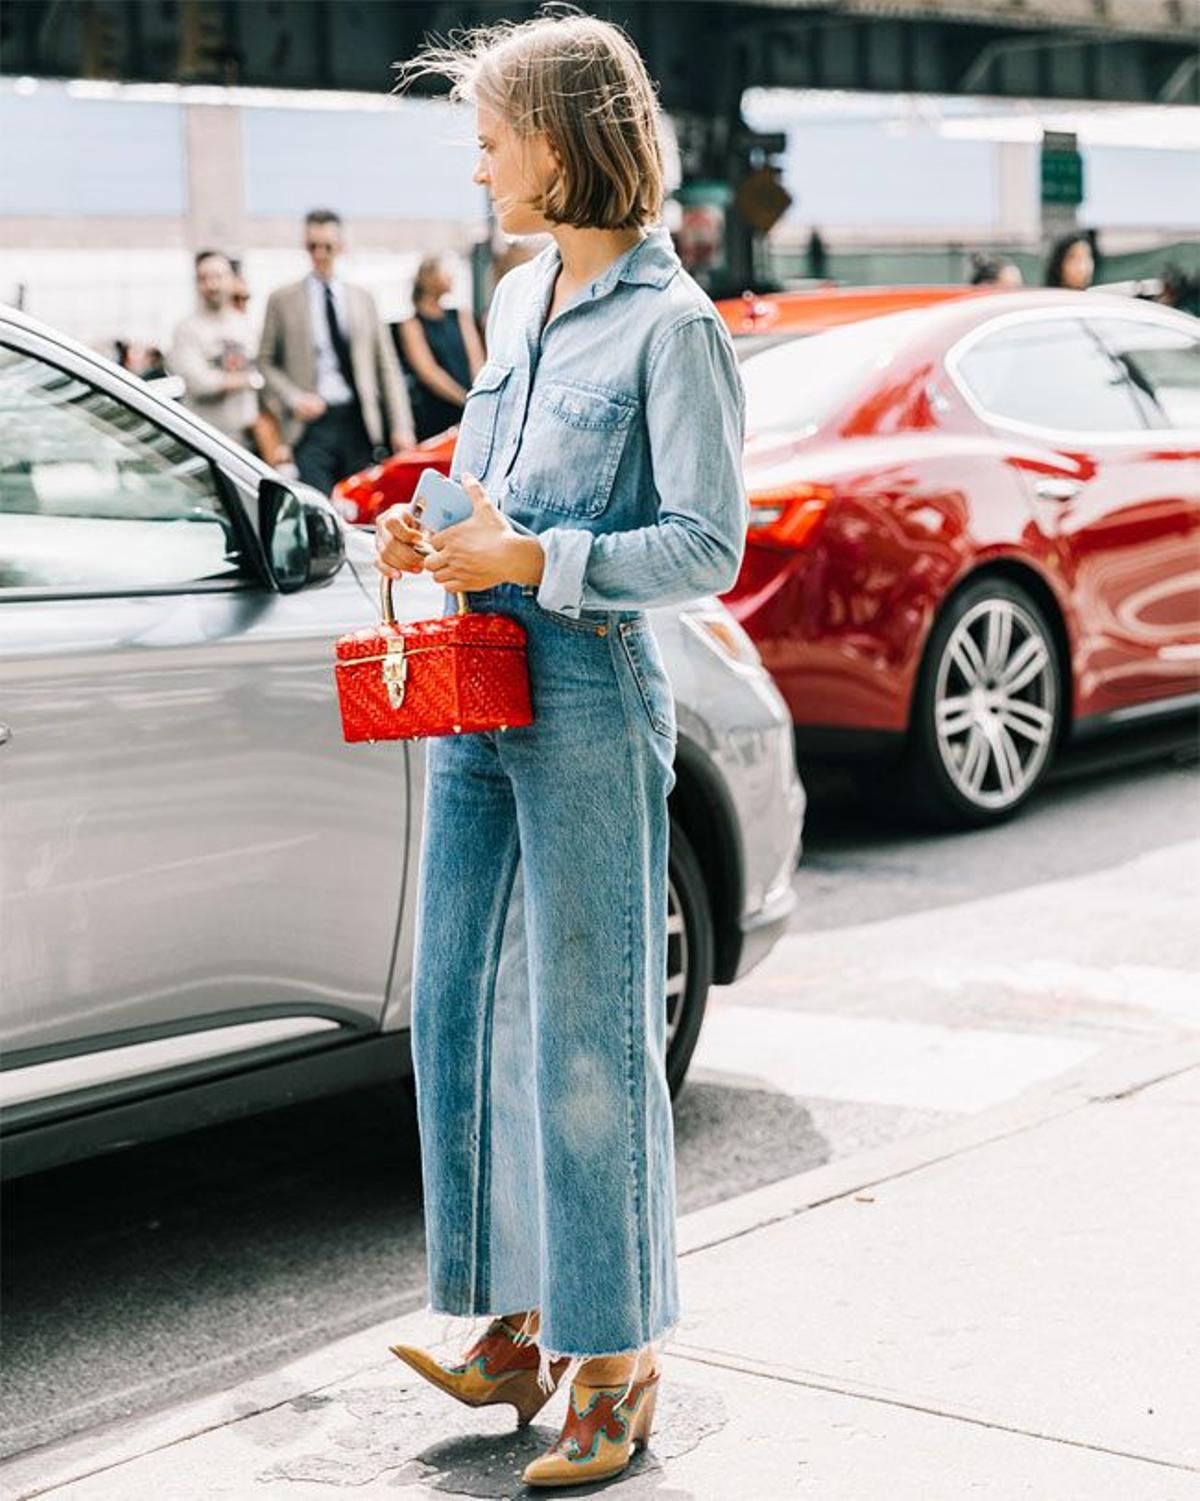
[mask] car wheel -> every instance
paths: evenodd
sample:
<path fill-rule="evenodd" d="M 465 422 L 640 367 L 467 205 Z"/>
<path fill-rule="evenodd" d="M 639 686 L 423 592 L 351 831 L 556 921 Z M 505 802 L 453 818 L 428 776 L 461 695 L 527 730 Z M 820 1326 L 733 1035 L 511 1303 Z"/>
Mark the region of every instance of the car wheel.
<path fill-rule="evenodd" d="M 931 633 L 916 692 L 908 745 L 899 770 L 903 789 L 910 810 L 943 826 L 980 827 L 1006 819 L 1027 801 L 1050 763 L 1061 726 L 1061 679 L 1053 631 L 1042 608 L 1022 588 L 1002 578 L 984 578 L 951 599 Z"/>
<path fill-rule="evenodd" d="M 701 867 L 693 849 L 678 823 L 672 821 L 668 877 L 667 983 L 667 1076 L 672 1098 L 681 1087 L 698 1039 L 712 980 L 714 940 L 711 909 Z"/>

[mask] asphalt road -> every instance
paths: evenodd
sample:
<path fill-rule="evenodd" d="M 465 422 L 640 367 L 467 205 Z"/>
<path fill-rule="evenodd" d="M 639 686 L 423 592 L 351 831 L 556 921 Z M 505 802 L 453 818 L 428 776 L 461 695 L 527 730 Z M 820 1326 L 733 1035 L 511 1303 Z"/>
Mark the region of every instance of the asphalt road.
<path fill-rule="evenodd" d="M 676 1114 L 680 1207 L 684 1212 L 1011 1095 L 1098 1049 L 1200 1022 L 1195 912 L 1200 834 L 1200 778 L 1193 758 L 1156 759 L 1145 764 L 1065 779 L 1048 788 L 1020 820 L 986 833 L 918 837 L 862 812 L 841 778 L 813 776 L 805 858 L 795 878 L 800 903 L 792 929 L 769 960 L 739 985 L 714 992 L 704 1036 Z M 5 1455 L 218 1387 L 422 1303 L 423 1241 L 414 1125 L 397 1091 L 375 1089 L 209 1130 L 10 1184 L 3 1196 L 3 1361 L 0 1421 Z"/>

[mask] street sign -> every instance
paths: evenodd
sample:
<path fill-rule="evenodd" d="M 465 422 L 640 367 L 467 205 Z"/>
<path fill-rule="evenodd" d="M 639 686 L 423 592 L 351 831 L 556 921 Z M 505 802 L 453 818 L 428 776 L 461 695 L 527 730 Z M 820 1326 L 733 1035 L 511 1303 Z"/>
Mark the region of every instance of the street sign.
<path fill-rule="evenodd" d="M 735 205 L 744 220 L 760 233 L 769 231 L 792 203 L 792 197 L 779 181 L 779 168 L 763 166 L 750 173 L 741 183 L 735 196 Z"/>
<path fill-rule="evenodd" d="M 1077 139 L 1074 133 L 1045 131 L 1043 135 L 1041 159 L 1041 201 L 1043 205 L 1062 205 L 1074 207 L 1081 203 L 1084 196 L 1083 159 L 1077 148 Z"/>

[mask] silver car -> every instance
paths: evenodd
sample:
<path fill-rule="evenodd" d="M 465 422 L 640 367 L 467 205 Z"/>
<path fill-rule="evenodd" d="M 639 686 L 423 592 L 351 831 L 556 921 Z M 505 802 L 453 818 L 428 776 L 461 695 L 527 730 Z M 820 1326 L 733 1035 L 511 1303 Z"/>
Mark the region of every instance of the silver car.
<path fill-rule="evenodd" d="M 418 742 L 349 746 L 342 742 L 332 668 L 334 638 L 376 618 L 372 539 L 343 524 L 322 495 L 281 478 L 190 413 L 76 343 L 13 312 L 0 313 L 0 1129 L 7 1176 L 359 1083 L 407 1075 L 412 922 L 424 758 Z M 748 640 L 716 600 L 653 613 L 678 700 L 679 747 L 672 807 L 669 1076 L 678 1089 L 695 1045 L 710 984 L 734 981 L 767 952 L 789 917 L 804 809 L 787 711 Z M 428 579 L 401 586 L 397 612 L 409 619 L 441 613 L 442 594 Z"/>

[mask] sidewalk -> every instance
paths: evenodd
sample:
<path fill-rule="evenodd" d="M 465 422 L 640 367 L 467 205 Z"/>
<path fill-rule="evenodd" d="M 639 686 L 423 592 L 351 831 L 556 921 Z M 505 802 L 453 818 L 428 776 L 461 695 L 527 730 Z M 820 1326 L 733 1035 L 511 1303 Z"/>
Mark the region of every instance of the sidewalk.
<path fill-rule="evenodd" d="M 930 1134 L 807 1173 L 681 1220 L 684 1322 L 667 1351 L 653 1446 L 604 1494 L 675 1501 L 959 1501 L 965 1497 L 1012 1501 L 1194 1501 L 1200 1494 L 1200 1037 L 1104 1055 L 1015 1100 Z M 471 1412 L 422 1385 L 386 1352 L 391 1341 L 436 1342 L 445 1321 L 420 1313 L 364 1332 L 223 1394 L 17 1457 L 0 1466 L 0 1495 L 115 1501 L 267 1501 L 338 1497 L 530 1497 L 519 1471 L 556 1436 L 566 1395 L 559 1392 L 532 1429 L 517 1435 L 510 1410 Z"/>

